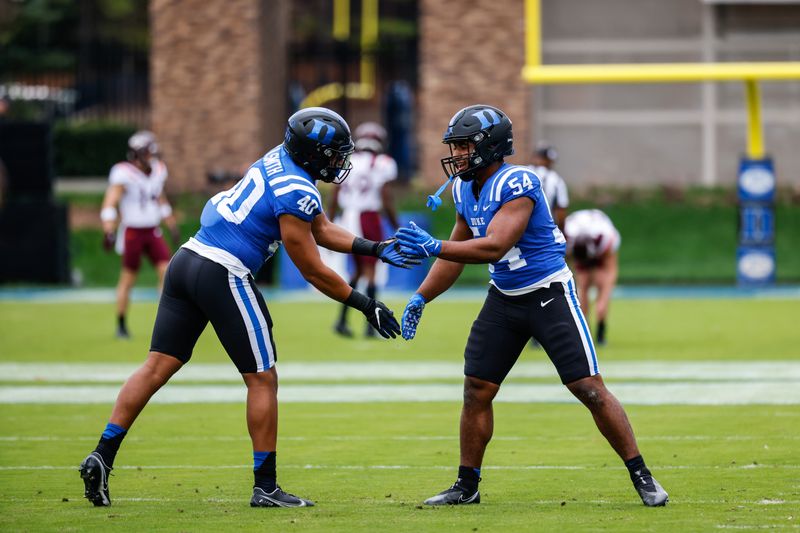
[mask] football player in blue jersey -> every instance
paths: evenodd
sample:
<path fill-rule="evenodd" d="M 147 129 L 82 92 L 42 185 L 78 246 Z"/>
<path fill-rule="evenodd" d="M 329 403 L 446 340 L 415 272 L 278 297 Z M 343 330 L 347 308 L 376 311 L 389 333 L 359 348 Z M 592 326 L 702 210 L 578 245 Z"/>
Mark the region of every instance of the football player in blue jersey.
<path fill-rule="evenodd" d="M 414 337 L 425 305 L 447 290 L 459 276 L 465 263 L 488 263 L 491 280 L 484 306 L 473 324 L 465 350 L 464 389 L 460 428 L 460 464 L 455 484 L 424 502 L 428 505 L 480 503 L 479 483 L 482 461 L 493 432 L 493 400 L 529 338 L 533 337 L 543 346 L 557 370 L 563 384 L 590 410 L 597 427 L 627 466 L 634 485 L 645 506 L 664 506 L 669 496 L 646 468 L 624 409 L 605 386 L 600 374 L 592 339 L 576 295 L 572 274 L 565 262 L 565 239 L 553 220 L 543 196 L 540 180 L 529 167 L 509 165 L 503 158 L 513 153 L 512 123 L 500 109 L 485 105 L 472 105 L 455 113 L 443 137 L 452 154 L 441 161 L 447 177 L 451 179 L 457 218 L 449 240 L 438 240 L 413 224 L 395 234 L 404 253 L 420 258 L 439 257 L 409 302 L 402 316 L 402 336 L 409 341 Z"/>
<path fill-rule="evenodd" d="M 80 465 L 86 496 L 95 506 L 110 506 L 108 476 L 123 438 L 151 397 L 190 359 L 196 341 L 209 322 L 247 386 L 247 424 L 252 441 L 255 481 L 250 505 L 254 507 L 305 507 L 314 503 L 285 492 L 276 483 L 277 399 L 276 347 L 272 333 L 273 321 L 252 276 L 274 253 L 281 243 L 306 280 L 328 297 L 360 310 L 380 335 L 394 338 L 401 330 L 391 311 L 381 302 L 356 291 L 320 260 L 317 244 L 339 252 L 375 256 L 394 266 L 407 267 L 420 261 L 402 255 L 395 241 L 375 242 L 360 238 L 330 222 L 321 209 L 322 203 L 315 181 L 340 183 L 348 175 L 353 144 L 348 124 L 337 114 L 325 108 L 307 108 L 289 117 L 284 142 L 253 164 L 236 186 L 211 198 L 202 212 L 200 231 L 179 249 L 168 266 L 147 360 L 122 387 L 108 423 L 95 450 Z"/>

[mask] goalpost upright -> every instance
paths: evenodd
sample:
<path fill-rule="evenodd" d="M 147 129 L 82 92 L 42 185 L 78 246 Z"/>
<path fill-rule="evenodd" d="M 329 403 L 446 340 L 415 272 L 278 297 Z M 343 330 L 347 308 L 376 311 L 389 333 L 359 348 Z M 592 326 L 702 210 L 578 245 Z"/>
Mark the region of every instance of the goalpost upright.
<path fill-rule="evenodd" d="M 740 203 L 739 249 L 737 253 L 737 276 L 740 284 L 744 285 L 772 283 L 775 276 L 774 232 L 774 206 L 775 179 L 772 161 L 766 155 L 762 122 L 759 80 L 800 80 L 800 62 L 727 62 L 679 63 L 583 64 L 542 64 L 541 27 L 541 0 L 525 0 L 525 65 L 522 71 L 523 80 L 531 84 L 666 83 L 741 81 L 745 84 L 748 123 L 746 155 L 740 162 L 738 186 Z"/>

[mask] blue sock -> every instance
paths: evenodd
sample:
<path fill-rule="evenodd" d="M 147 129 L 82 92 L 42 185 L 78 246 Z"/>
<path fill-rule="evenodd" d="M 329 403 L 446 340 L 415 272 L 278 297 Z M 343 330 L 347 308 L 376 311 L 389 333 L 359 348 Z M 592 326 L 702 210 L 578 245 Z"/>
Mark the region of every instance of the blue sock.
<path fill-rule="evenodd" d="M 95 450 L 100 455 L 107 466 L 112 467 L 116 455 L 123 440 L 127 433 L 126 429 L 118 425 L 109 422 L 102 434 L 99 442 Z"/>
<path fill-rule="evenodd" d="M 254 467 L 254 486 L 264 489 L 267 492 L 272 492 L 277 487 L 276 478 L 276 452 L 261 452 L 253 451 Z"/>

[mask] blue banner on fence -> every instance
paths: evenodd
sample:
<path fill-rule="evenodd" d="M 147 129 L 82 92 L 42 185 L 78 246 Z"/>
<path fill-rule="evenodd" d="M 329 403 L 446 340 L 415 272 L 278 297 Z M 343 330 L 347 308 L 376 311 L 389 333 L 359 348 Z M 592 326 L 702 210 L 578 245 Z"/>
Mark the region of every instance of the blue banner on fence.
<path fill-rule="evenodd" d="M 770 246 L 763 247 L 753 246 L 739 246 L 737 250 L 737 277 L 740 285 L 749 286 L 759 286 L 774 284 L 776 268 L 774 247 Z"/>
<path fill-rule="evenodd" d="M 737 259 L 737 281 L 740 286 L 762 286 L 774 283 L 776 272 L 775 247 L 775 221 L 774 206 L 776 183 L 773 162 L 768 158 L 755 160 L 744 158 L 740 161 L 738 181 L 739 217 Z"/>
<path fill-rule="evenodd" d="M 770 203 L 774 202 L 776 183 L 773 162 L 770 158 L 753 160 L 753 159 L 742 158 L 740 162 L 738 180 L 738 186 L 739 200 L 742 202 L 766 202 Z"/>

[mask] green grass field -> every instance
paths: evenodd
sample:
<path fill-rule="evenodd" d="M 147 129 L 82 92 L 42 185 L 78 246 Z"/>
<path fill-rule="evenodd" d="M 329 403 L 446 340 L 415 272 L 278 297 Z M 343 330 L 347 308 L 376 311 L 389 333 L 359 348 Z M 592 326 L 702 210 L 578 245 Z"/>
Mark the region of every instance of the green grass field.
<path fill-rule="evenodd" d="M 119 377 L 102 378 L 116 366 L 130 368 L 145 357 L 156 304 L 135 303 L 131 315 L 132 342 L 113 340 L 113 303 L 0 303 L 0 531 L 87 531 L 114 530 L 217 531 L 267 529 L 281 531 L 709 531 L 719 529 L 798 529 L 800 525 L 800 403 L 798 399 L 797 299 L 741 299 L 616 300 L 613 305 L 608 347 L 598 349 L 607 383 L 625 402 L 646 460 L 672 497 L 666 509 L 643 508 L 620 462 L 596 430 L 587 410 L 573 401 L 515 401 L 512 394 L 495 405 L 495 435 L 484 464 L 481 506 L 423 508 L 420 501 L 452 483 L 458 459 L 459 365 L 466 335 L 481 302 L 477 300 L 445 300 L 428 305 L 415 341 L 340 340 L 329 331 L 337 306 L 322 300 L 271 302 L 282 377 L 278 472 L 283 487 L 318 502 L 315 508 L 295 510 L 250 509 L 247 505 L 252 480 L 250 448 L 242 402 L 153 403 L 144 412 L 123 445 L 110 484 L 113 507 L 96 509 L 83 499 L 77 464 L 92 449 L 107 419 Z M 217 371 L 227 360 L 213 334 L 204 333 L 189 367 L 210 372 L 167 385 L 164 392 L 243 390 L 234 373 Z M 502 392 L 532 394 L 561 388 L 542 351 L 526 350 Z M 450 401 L 354 401 L 352 395 L 376 386 L 388 396 L 405 387 L 423 386 L 421 395 L 442 387 Z M 664 393 L 675 387 L 686 392 L 649 405 L 639 395 Z M 25 387 L 40 396 L 21 403 L 13 399 Z M 712 397 L 717 390 L 741 394 L 741 402 Z M 99 393 L 99 403 L 67 403 L 86 394 Z M 680 369 L 707 364 L 707 370 L 680 378 Z M 373 365 L 377 375 L 356 375 L 353 370 Z M 436 372 L 436 364 L 452 365 L 453 374 Z M 393 364 L 403 371 L 381 373 L 380 366 Z M 409 374 L 414 369 L 432 369 L 428 377 Z M 355 312 L 350 323 L 360 332 Z M 388 302 L 399 311 L 402 301 Z"/>

